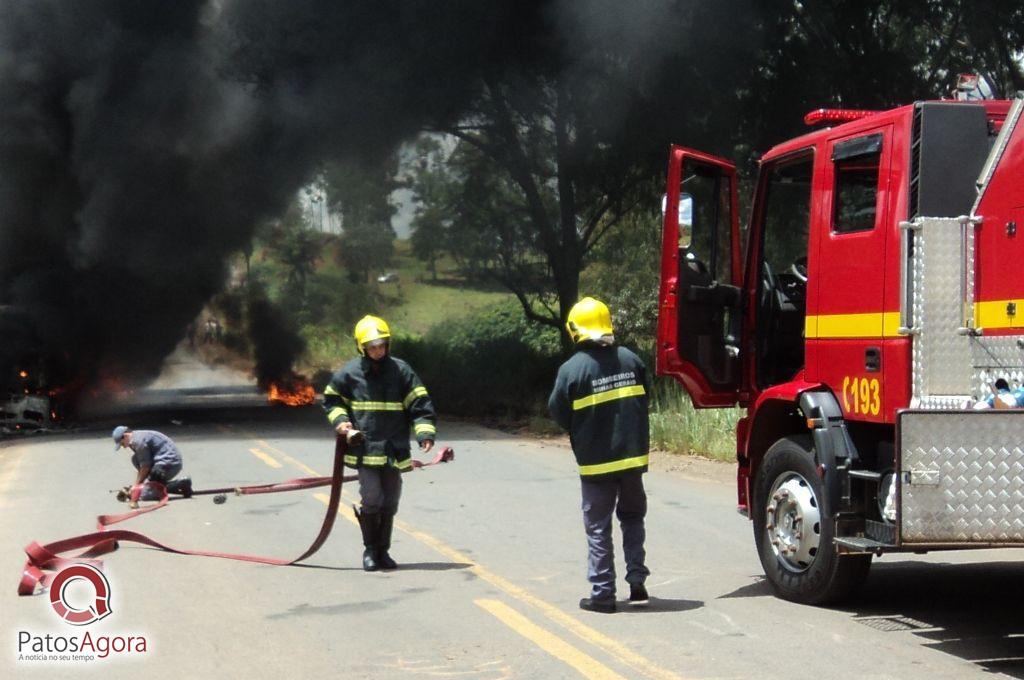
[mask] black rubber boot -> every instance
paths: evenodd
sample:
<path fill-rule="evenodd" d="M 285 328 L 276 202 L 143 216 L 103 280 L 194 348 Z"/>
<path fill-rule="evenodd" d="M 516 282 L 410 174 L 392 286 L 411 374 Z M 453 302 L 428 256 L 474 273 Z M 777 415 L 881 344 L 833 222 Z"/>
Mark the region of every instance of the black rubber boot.
<path fill-rule="evenodd" d="M 378 513 L 373 513 L 359 512 L 357 509 L 356 514 L 362 532 L 363 542 L 365 548 L 362 561 L 364 571 L 377 571 L 380 567 L 377 560 L 377 548 L 381 525 L 381 515 Z"/>
<path fill-rule="evenodd" d="M 378 542 L 377 561 L 380 568 L 387 570 L 392 570 L 398 567 L 397 563 L 390 557 L 389 552 L 394 520 L 394 514 L 389 514 L 383 513 L 381 517 L 380 530 Z"/>
<path fill-rule="evenodd" d="M 181 495 L 186 498 L 191 498 L 193 494 L 192 485 L 192 480 L 188 477 L 178 478 L 167 483 L 166 486 L 168 493 Z"/>

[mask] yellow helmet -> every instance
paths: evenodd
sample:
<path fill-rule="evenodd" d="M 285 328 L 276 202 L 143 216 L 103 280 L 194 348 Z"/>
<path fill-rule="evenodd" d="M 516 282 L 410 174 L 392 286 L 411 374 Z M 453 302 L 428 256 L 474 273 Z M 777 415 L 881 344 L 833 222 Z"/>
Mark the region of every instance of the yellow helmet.
<path fill-rule="evenodd" d="M 354 332 L 354 336 L 360 355 L 365 353 L 364 347 L 369 342 L 380 339 L 389 339 L 391 335 L 388 324 L 382 319 L 378 317 L 370 315 L 366 315 L 356 323 Z"/>
<path fill-rule="evenodd" d="M 599 340 L 602 336 L 614 334 L 609 309 L 602 301 L 589 297 L 585 297 L 575 304 L 569 312 L 566 327 L 574 343 L 578 343 L 587 340 Z"/>

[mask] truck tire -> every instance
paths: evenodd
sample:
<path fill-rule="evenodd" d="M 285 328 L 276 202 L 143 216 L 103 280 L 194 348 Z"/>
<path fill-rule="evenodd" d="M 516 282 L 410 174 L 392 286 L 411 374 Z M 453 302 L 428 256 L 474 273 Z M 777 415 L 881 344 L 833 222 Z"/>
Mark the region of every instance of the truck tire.
<path fill-rule="evenodd" d="M 812 439 L 807 435 L 784 437 L 769 448 L 757 472 L 754 489 L 752 511 L 756 547 L 769 584 L 776 595 L 784 599 L 804 604 L 821 605 L 833 603 L 849 595 L 863 583 L 870 569 L 871 555 L 839 555 L 833 543 L 835 522 L 828 509 L 824 487 L 816 469 Z"/>

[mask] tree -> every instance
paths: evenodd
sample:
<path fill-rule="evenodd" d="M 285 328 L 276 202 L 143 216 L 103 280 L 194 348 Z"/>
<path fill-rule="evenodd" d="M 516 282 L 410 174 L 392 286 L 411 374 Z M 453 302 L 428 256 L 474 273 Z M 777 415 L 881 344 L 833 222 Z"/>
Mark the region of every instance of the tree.
<path fill-rule="evenodd" d="M 590 251 L 607 230 L 643 199 L 635 193 L 641 176 L 622 164 L 615 148 L 598 142 L 594 122 L 586 119 L 591 103 L 581 83 L 576 92 L 558 76 L 487 84 L 473 114 L 446 131 L 459 140 L 444 172 L 423 173 L 415 189 L 423 205 L 417 227 L 439 228 L 448 219 L 446 246 L 469 273 L 495 280 L 516 295 L 527 318 L 561 329 L 570 308 L 577 301 L 579 276 Z"/>
<path fill-rule="evenodd" d="M 959 0 L 904 2 L 897 0 L 837 0 L 815 3 L 786 0 L 767 0 L 761 3 L 764 10 L 763 50 L 741 97 L 744 113 L 741 134 L 759 150 L 807 130 L 802 124 L 803 114 L 820 107 L 884 109 L 922 99 L 948 97 L 958 73 L 977 73 L 983 75 L 997 96 L 1010 96 L 1024 85 L 1019 55 L 1024 42 L 1024 6 L 992 0 L 973 1 Z"/>
<path fill-rule="evenodd" d="M 340 242 L 340 257 L 353 282 L 367 282 L 372 272 L 387 268 L 393 256 L 395 233 L 391 223 L 395 208 L 391 200 L 391 194 L 397 187 L 397 153 L 388 153 L 375 160 L 353 158 L 332 162 L 325 167 L 324 176 L 329 205 L 342 215 L 342 234 Z"/>
<path fill-rule="evenodd" d="M 293 202 L 284 216 L 273 228 L 269 245 L 274 257 L 285 267 L 287 273 L 285 286 L 290 294 L 298 297 L 300 301 L 304 298 L 308 278 L 314 270 L 318 259 L 323 250 L 323 236 L 313 231 L 303 217 L 302 212 L 297 203 Z"/>
<path fill-rule="evenodd" d="M 413 255 L 427 264 L 432 280 L 437 281 L 437 261 L 445 249 L 445 243 L 450 222 L 446 208 L 449 203 L 447 196 L 449 189 L 446 183 L 447 178 L 441 174 L 441 148 L 437 138 L 426 136 L 418 140 L 415 149 L 417 160 L 403 184 L 413 189 L 418 198 L 418 203 L 411 225 L 412 233 L 410 237 Z"/>
<path fill-rule="evenodd" d="M 662 191 L 651 191 L 651 180 L 663 176 L 667 145 L 687 131 L 697 131 L 716 148 L 735 134 L 736 85 L 748 71 L 758 43 L 743 32 L 756 32 L 757 11 L 750 11 L 751 0 L 726 0 L 720 3 L 654 3 L 640 7 L 604 0 L 566 5 L 558 18 L 568 26 L 585 27 L 563 41 L 538 38 L 529 55 L 504 70 L 482 75 L 477 94 L 456 124 L 439 124 L 432 130 L 454 136 L 460 143 L 449 159 L 450 171 L 447 196 L 439 203 L 430 197 L 434 190 L 419 192 L 428 205 L 447 202 L 444 214 L 450 220 L 448 250 L 479 266 L 479 271 L 515 294 L 527 318 L 562 329 L 569 310 L 579 297 L 579 277 L 603 237 L 634 209 L 655 206 Z"/>

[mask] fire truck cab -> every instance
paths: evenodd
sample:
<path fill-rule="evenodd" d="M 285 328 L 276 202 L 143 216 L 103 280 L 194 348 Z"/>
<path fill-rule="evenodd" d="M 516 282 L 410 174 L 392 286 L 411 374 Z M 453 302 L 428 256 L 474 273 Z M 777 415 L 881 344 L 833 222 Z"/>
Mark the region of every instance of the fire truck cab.
<path fill-rule="evenodd" d="M 679 146 L 671 148 L 665 201 L 656 370 L 681 382 L 697 408 L 740 406 L 747 411 L 737 424 L 738 506 L 752 520 L 757 550 L 769 583 L 779 597 L 819 605 L 849 595 L 866 577 L 873 555 L 889 552 L 1024 545 L 1024 410 L 985 407 L 1013 404 L 993 398 L 993 390 L 1024 392 L 1024 232 L 1024 124 L 1019 124 L 1024 99 L 1008 101 L 925 101 L 887 111 L 816 110 L 805 121 L 828 126 L 774 147 L 761 158 L 748 228 L 739 228 L 736 170 L 729 161 Z"/>

